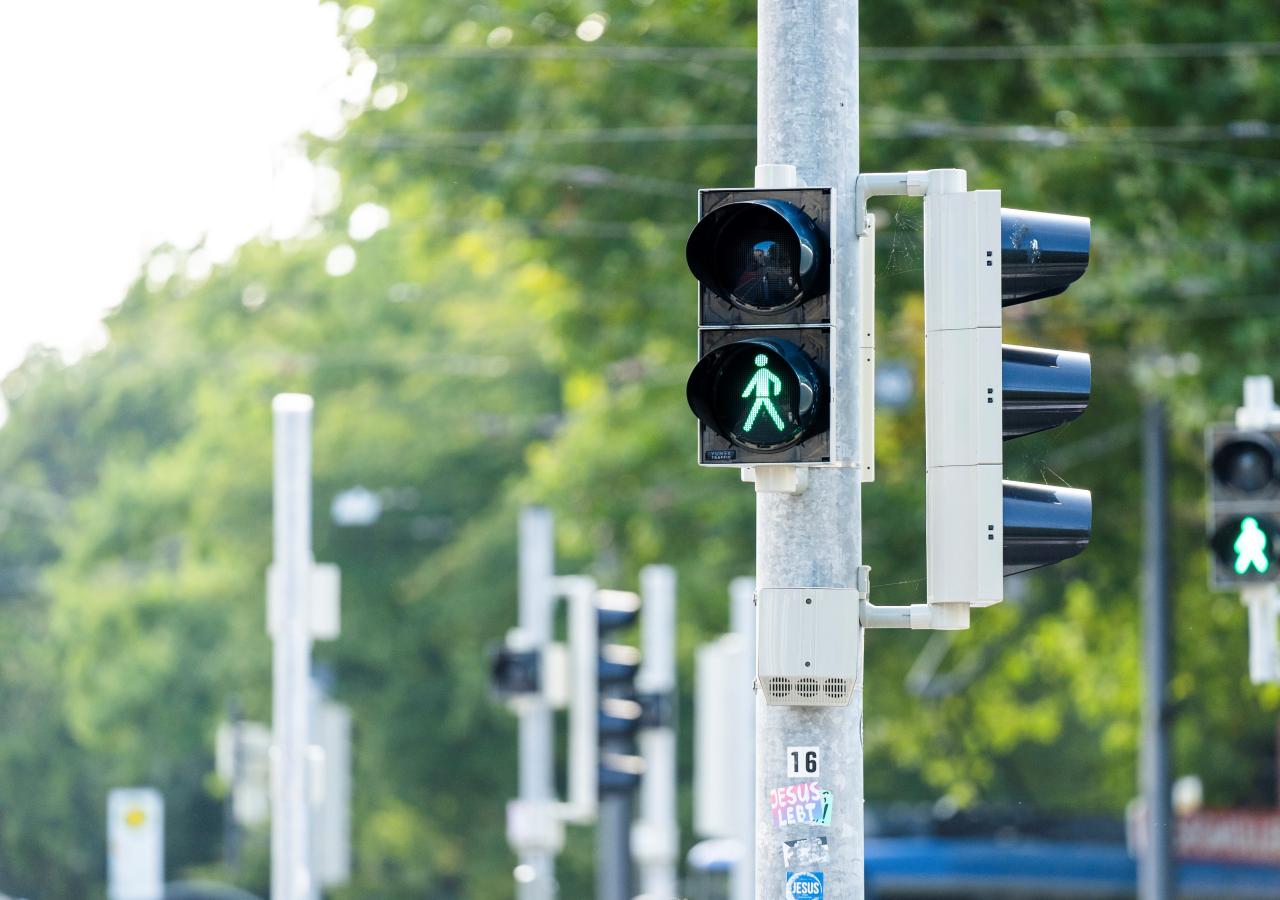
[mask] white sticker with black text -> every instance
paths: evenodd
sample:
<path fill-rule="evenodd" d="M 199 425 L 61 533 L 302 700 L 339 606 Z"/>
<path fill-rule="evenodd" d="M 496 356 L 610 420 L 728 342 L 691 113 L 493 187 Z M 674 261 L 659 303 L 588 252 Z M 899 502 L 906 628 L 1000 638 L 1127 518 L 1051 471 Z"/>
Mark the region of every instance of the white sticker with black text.
<path fill-rule="evenodd" d="M 820 775 L 820 756 L 818 747 L 810 746 L 806 747 L 787 747 L 787 773 L 789 778 L 814 778 Z"/>

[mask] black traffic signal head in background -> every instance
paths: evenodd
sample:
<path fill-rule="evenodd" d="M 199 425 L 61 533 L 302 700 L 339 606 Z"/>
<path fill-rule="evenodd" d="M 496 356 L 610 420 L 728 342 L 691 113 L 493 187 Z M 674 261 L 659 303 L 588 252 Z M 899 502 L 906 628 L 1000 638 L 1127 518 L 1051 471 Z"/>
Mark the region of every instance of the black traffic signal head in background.
<path fill-rule="evenodd" d="M 1060 295 L 1085 272 L 1089 260 L 1091 227 L 1089 218 L 1005 208 L 1001 210 L 1001 304 L 1006 306 Z M 1077 418 L 1086 409 L 1091 394 L 1091 367 L 1089 354 L 1053 349 L 1002 345 L 1002 433 L 1005 441 L 1061 426 Z M 1085 490 L 1004 481 L 1003 488 L 1004 571 L 1008 575 L 1060 562 L 1082 552 L 1087 547 L 1091 531 L 1091 494 Z"/>
<path fill-rule="evenodd" d="M 634 791 L 639 787 L 645 769 L 643 757 L 632 754 L 624 754 L 609 752 L 602 752 L 598 769 L 598 790 L 601 796 L 609 794 L 626 793 Z"/>
<path fill-rule="evenodd" d="M 641 605 L 641 597 L 633 592 L 617 590 L 598 590 L 595 596 L 599 634 L 603 636 L 612 631 L 630 626 L 637 620 Z"/>
<path fill-rule="evenodd" d="M 598 788 L 601 795 L 634 790 L 639 784 L 643 769 L 643 761 L 635 752 L 635 736 L 642 723 L 643 709 L 636 697 L 635 681 L 640 665 L 640 651 L 633 646 L 601 642 L 597 664 L 597 679 L 599 691 L 599 704 L 597 712 L 597 730 L 599 747 Z M 638 617 L 642 601 L 638 594 L 626 591 L 602 590 L 596 593 L 597 625 L 602 638 L 614 631 L 631 626 Z"/>
<path fill-rule="evenodd" d="M 505 699 L 539 693 L 540 688 L 540 655 L 537 649 L 519 650 L 513 649 L 505 645 L 497 645 L 490 648 L 490 661 L 491 689 L 494 695 L 500 699 Z"/>
<path fill-rule="evenodd" d="M 598 716 L 598 733 L 602 738 L 611 737 L 632 738 L 642 725 L 643 707 L 638 701 L 624 698 L 610 697 L 601 701 Z"/>
<path fill-rule="evenodd" d="M 596 593 L 596 603 L 598 634 L 604 639 L 609 633 L 632 625 L 638 617 L 641 604 L 640 596 L 632 592 L 616 590 L 601 590 Z M 598 680 L 601 685 L 620 685 L 629 689 L 640 666 L 640 653 L 638 649 L 628 645 L 602 642 L 599 647 L 598 670 Z"/>
<path fill-rule="evenodd" d="M 1228 588 L 1280 580 L 1280 430 L 1248 430 L 1225 426 L 1213 426 L 1206 433 L 1207 472 L 1209 501 L 1207 535 L 1211 556 L 1210 577 L 1213 587 Z"/>

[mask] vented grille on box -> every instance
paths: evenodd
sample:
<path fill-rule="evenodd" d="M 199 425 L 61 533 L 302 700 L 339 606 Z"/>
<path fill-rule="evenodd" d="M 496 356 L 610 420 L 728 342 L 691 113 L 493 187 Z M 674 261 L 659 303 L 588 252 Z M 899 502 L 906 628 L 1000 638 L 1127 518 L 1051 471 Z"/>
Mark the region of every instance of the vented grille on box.
<path fill-rule="evenodd" d="M 775 676 L 765 678 L 767 700 L 770 704 L 804 706 L 839 706 L 847 704 L 850 694 L 850 680 L 839 678 L 825 678 L 821 679 L 808 677 L 794 678 Z"/>

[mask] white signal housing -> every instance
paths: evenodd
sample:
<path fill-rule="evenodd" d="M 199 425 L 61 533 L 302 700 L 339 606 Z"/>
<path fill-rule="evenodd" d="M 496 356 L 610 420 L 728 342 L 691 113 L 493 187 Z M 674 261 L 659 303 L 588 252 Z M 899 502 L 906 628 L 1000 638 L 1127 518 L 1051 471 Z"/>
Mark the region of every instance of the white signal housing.
<path fill-rule="evenodd" d="M 984 607 L 1002 601 L 1003 559 L 1001 284 L 1001 216 L 1000 191 L 967 191 L 963 170 L 932 170 L 924 200 L 924 283 L 925 315 L 927 600 L 931 603 L 959 603 Z"/>

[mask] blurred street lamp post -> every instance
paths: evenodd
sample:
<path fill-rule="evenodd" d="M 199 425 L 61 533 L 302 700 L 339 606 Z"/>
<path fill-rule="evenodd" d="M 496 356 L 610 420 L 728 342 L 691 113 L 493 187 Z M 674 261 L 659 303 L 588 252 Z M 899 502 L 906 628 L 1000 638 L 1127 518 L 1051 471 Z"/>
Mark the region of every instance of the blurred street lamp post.
<path fill-rule="evenodd" d="M 274 435 L 274 560 L 268 582 L 268 625 L 273 641 L 273 718 L 274 756 L 271 777 L 271 896 L 277 900 L 312 900 L 317 896 L 311 873 L 308 774 L 311 630 L 308 597 L 313 565 L 311 539 L 311 396 L 281 393 L 273 401 Z"/>

